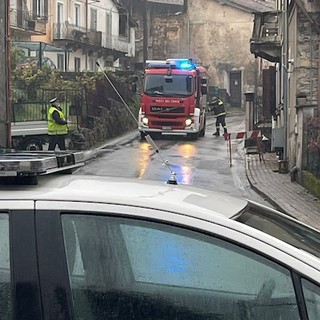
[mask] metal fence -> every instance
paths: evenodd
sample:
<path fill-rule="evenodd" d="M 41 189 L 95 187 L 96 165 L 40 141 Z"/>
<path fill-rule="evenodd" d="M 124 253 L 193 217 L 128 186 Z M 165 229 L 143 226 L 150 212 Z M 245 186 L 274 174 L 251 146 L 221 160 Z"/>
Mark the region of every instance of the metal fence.
<path fill-rule="evenodd" d="M 37 95 L 36 100 L 26 99 L 27 94 L 20 90 L 19 93 L 21 97 L 12 103 L 12 121 L 15 122 L 41 120 L 47 120 L 47 115 L 50 105 L 50 100 L 55 97 L 59 97 L 62 109 L 66 117 L 71 116 L 75 116 L 80 115 L 86 112 L 85 104 L 86 105 L 85 95 L 82 91 L 78 90 L 66 90 L 44 89 L 40 89 Z"/>
<path fill-rule="evenodd" d="M 47 120 L 47 109 L 45 104 L 41 101 L 34 101 L 32 102 L 25 102 L 13 103 L 12 106 L 12 122 L 32 121 L 37 120 L 35 121 L 42 120 Z"/>

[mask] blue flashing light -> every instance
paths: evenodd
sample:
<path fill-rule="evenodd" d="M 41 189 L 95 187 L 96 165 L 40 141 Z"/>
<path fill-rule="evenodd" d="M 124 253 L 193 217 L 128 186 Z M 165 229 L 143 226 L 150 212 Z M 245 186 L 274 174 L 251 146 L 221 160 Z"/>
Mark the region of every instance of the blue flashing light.
<path fill-rule="evenodd" d="M 197 62 L 191 59 L 168 59 L 164 61 L 150 60 L 146 60 L 147 67 L 148 69 L 152 68 L 165 69 L 174 69 L 189 70 L 196 69 L 197 67 Z"/>
<path fill-rule="evenodd" d="M 166 59 L 167 63 L 169 64 L 174 68 L 185 70 L 189 70 L 197 68 L 196 67 L 196 62 L 190 59 Z"/>
<path fill-rule="evenodd" d="M 194 66 L 190 63 L 186 62 L 180 64 L 180 69 L 190 69 Z"/>

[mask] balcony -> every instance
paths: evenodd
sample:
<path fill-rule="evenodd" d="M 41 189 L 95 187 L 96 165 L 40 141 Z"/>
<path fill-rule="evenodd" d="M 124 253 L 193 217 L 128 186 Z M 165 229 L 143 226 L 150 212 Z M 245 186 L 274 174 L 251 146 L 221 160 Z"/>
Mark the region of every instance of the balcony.
<path fill-rule="evenodd" d="M 39 17 L 27 11 L 21 11 L 14 9 L 10 9 L 10 22 L 11 28 L 20 32 L 25 32 L 31 35 L 42 35 L 46 34 L 46 18 L 44 17 Z"/>
<path fill-rule="evenodd" d="M 281 22 L 281 12 L 258 12 L 260 13 L 255 13 L 253 33 L 252 37 L 250 40 L 250 49 L 251 53 L 257 56 L 267 60 L 271 62 L 281 62 L 282 33 Z"/>
<path fill-rule="evenodd" d="M 128 51 L 129 41 L 128 43 L 128 38 L 125 37 L 113 36 L 109 34 L 105 33 L 103 33 L 103 39 L 102 44 L 103 48 L 109 49 L 112 50 L 117 51 L 120 53 L 126 54 Z"/>
<path fill-rule="evenodd" d="M 71 46 L 73 42 L 76 45 L 82 45 L 84 44 L 90 46 L 101 47 L 102 37 L 102 32 L 88 29 L 84 28 L 74 25 L 67 23 L 55 23 L 53 26 L 53 42 L 62 42 L 69 43 Z"/>

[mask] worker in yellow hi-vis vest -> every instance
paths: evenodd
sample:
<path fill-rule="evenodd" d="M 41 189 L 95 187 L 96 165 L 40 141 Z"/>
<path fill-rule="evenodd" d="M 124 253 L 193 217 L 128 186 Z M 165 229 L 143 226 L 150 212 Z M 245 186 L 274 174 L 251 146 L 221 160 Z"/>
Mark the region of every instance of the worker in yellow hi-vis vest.
<path fill-rule="evenodd" d="M 65 142 L 65 138 L 68 132 L 67 124 L 70 122 L 66 120 L 61 108 L 59 99 L 60 98 L 56 97 L 50 100 L 51 105 L 48 112 L 48 125 L 49 145 L 48 150 L 55 150 L 57 144 L 60 150 L 66 150 Z"/>

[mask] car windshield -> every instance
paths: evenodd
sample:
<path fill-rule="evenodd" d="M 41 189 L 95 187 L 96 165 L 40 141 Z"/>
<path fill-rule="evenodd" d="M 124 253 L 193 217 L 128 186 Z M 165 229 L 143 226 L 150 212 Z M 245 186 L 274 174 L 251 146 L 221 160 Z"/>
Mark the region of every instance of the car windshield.
<path fill-rule="evenodd" d="M 267 208 L 259 207 L 252 203 L 249 203 L 245 210 L 234 220 L 236 220 L 247 225 L 264 232 L 297 248 L 305 251 L 315 256 L 320 258 L 320 233 L 317 231 L 304 225 L 293 219 L 289 219 L 282 215 Z"/>
<path fill-rule="evenodd" d="M 144 93 L 151 96 L 177 97 L 185 97 L 189 96 L 193 93 L 194 89 L 194 84 L 191 76 L 181 75 L 176 75 L 166 76 L 162 74 L 149 74 L 145 76 L 144 89 Z"/>

